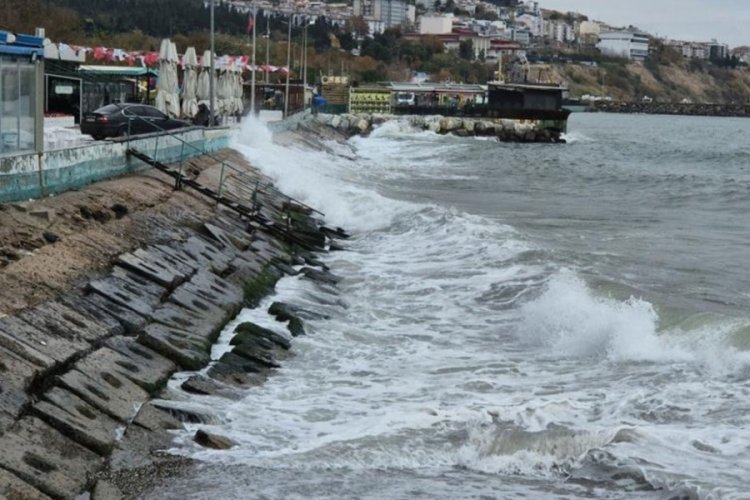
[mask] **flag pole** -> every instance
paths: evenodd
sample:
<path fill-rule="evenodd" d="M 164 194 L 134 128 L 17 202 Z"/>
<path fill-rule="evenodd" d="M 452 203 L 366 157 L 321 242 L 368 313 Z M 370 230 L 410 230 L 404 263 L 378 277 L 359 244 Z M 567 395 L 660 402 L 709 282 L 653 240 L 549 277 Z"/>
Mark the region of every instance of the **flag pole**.
<path fill-rule="evenodd" d="M 214 33 L 215 27 L 215 16 L 214 12 L 215 6 L 215 0 L 211 0 L 210 5 L 210 63 L 209 94 L 209 104 L 210 108 L 209 113 L 209 127 L 214 127 L 215 111 L 214 107 L 215 103 L 215 85 L 214 81 L 215 77 L 215 37 Z"/>
<path fill-rule="evenodd" d="M 266 66 L 265 71 L 265 81 L 267 85 L 270 82 L 269 77 L 269 72 L 268 65 L 269 67 L 270 44 L 270 16 L 267 16 L 266 44 L 265 65 Z"/>
<path fill-rule="evenodd" d="M 256 31 L 255 27 L 257 20 L 257 4 L 253 3 L 253 9 L 252 42 L 251 81 L 251 102 L 250 111 L 252 115 L 255 115 L 256 97 Z"/>

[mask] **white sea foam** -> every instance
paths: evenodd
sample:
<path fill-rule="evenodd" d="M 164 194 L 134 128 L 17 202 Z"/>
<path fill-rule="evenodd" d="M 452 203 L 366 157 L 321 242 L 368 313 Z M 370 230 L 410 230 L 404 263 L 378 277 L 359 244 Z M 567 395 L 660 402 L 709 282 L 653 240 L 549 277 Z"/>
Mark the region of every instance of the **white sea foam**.
<path fill-rule="evenodd" d="M 624 301 L 598 296 L 571 270 L 564 270 L 550 278 L 542 295 L 520 308 L 522 320 L 517 329 L 517 336 L 523 341 L 545 346 L 561 356 L 594 358 L 617 362 L 686 362 L 705 369 L 710 376 L 721 377 L 748 374 L 750 369 L 750 353 L 733 348 L 728 341 L 734 332 L 747 326 L 746 321 L 721 320 L 689 331 L 678 329 L 659 331 L 659 317 L 652 304 L 642 299 L 633 297 Z"/>
<path fill-rule="evenodd" d="M 274 144 L 270 130 L 261 122 L 253 118 L 246 118 L 232 146 L 243 154 L 250 162 L 272 178 L 280 189 L 288 195 L 299 199 L 325 213 L 328 223 L 346 228 L 350 231 L 367 231 L 387 226 L 393 217 L 404 210 L 404 205 L 380 196 L 374 191 L 361 188 L 356 185 L 356 170 L 351 162 L 338 156 L 291 147 L 285 147 Z M 343 182 L 347 177 L 352 181 Z"/>

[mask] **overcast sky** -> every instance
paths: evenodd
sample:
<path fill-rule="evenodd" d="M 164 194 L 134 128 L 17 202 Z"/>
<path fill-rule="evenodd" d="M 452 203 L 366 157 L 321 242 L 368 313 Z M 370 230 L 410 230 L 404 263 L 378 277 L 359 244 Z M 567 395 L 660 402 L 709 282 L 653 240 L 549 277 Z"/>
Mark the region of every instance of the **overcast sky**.
<path fill-rule="evenodd" d="M 714 38 L 731 46 L 750 45 L 750 0 L 539 0 L 541 7 L 555 10 L 580 12 L 591 18 L 603 21 L 616 26 L 632 24 L 652 34 L 670 38 L 700 41 L 708 41 Z"/>

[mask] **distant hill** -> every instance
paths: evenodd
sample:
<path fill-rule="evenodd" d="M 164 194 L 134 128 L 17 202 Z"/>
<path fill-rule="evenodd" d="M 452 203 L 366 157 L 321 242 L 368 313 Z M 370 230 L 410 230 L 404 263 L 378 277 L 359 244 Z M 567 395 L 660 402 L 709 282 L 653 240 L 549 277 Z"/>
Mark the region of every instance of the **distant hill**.
<path fill-rule="evenodd" d="M 209 12 L 202 0 L 53 0 L 56 6 L 67 8 L 78 13 L 83 18 L 85 31 L 90 35 L 96 32 L 119 33 L 140 30 L 145 34 L 156 37 L 166 37 L 174 35 L 206 30 L 209 28 Z M 247 24 L 247 15 L 236 12 L 226 5 L 217 3 L 215 10 L 215 23 L 217 31 L 230 34 L 240 34 L 245 32 Z"/>

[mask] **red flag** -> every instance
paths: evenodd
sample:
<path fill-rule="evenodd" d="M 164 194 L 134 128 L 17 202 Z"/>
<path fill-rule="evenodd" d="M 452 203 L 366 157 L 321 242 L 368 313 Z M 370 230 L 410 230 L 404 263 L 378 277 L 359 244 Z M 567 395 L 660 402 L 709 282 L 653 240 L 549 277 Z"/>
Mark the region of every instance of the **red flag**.
<path fill-rule="evenodd" d="M 249 15 L 248 20 L 247 29 L 247 33 L 249 33 L 253 30 L 255 23 L 254 17 L 251 15 Z"/>

